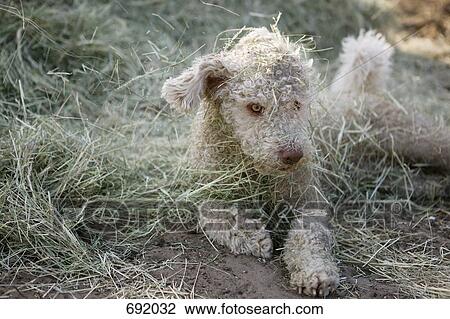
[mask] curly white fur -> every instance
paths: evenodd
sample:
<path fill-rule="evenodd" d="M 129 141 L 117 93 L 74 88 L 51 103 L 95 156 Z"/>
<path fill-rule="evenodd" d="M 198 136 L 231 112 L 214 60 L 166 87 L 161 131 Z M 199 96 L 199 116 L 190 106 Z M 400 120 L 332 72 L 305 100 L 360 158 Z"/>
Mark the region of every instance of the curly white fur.
<path fill-rule="evenodd" d="M 373 30 L 367 31 L 361 30 L 358 37 L 348 36 L 342 42 L 342 51 L 339 57 L 340 66 L 333 81 L 331 88 L 331 92 L 338 93 L 348 94 L 356 96 L 364 92 L 371 92 L 380 91 L 384 89 L 391 72 L 391 58 L 394 51 L 392 47 L 381 34 Z"/>
<path fill-rule="evenodd" d="M 249 163 L 258 173 L 277 179 L 279 187 L 273 195 L 274 200 L 284 199 L 291 203 L 294 209 L 300 209 L 308 201 L 317 199 L 317 187 L 312 170 L 315 149 L 310 138 L 310 114 L 316 100 L 313 96 L 316 86 L 314 72 L 301 44 L 291 42 L 277 31 L 271 32 L 264 28 L 258 28 L 248 33 L 231 49 L 197 59 L 192 66 L 177 77 L 167 81 L 162 88 L 162 97 L 174 107 L 185 111 L 199 105 L 194 121 L 189 152 L 192 166 L 203 168 L 219 168 L 224 164 L 236 166 L 243 162 Z M 336 287 L 339 279 L 337 268 L 331 253 L 331 232 L 318 220 L 312 220 L 308 229 L 298 229 L 298 223 L 294 223 L 287 240 L 283 259 L 291 273 L 291 282 L 301 293 L 314 296 L 325 296 Z M 231 227 L 218 229 L 208 223 L 207 218 L 215 215 L 211 209 L 206 216 L 200 215 L 200 224 L 209 238 L 230 248 L 233 252 L 249 254 L 261 257 L 271 257 L 272 245 L 269 233 L 261 228 L 253 232 L 247 232 Z M 257 105 L 257 111 L 253 111 L 253 105 Z"/>
<path fill-rule="evenodd" d="M 354 121 L 363 126 L 369 121 L 371 129 L 370 135 L 376 137 L 380 147 L 387 153 L 395 153 L 410 163 L 424 164 L 446 170 L 450 170 L 450 129 L 442 124 L 413 109 L 407 108 L 400 108 L 383 95 L 386 85 L 390 79 L 391 69 L 391 61 L 394 50 L 392 46 L 388 44 L 382 35 L 372 30 L 367 32 L 361 31 L 358 37 L 348 37 L 343 40 L 342 51 L 339 58 L 340 66 L 331 86 L 331 95 L 334 99 L 329 114 L 334 115 L 335 119 L 339 121 L 338 126 Z"/>
<path fill-rule="evenodd" d="M 189 150 L 191 165 L 200 168 L 224 168 L 247 163 L 260 174 L 277 178 L 278 188 L 273 195 L 273 200 L 286 199 L 302 219 L 305 213 L 302 209 L 304 203 L 317 200 L 317 184 L 312 171 L 315 149 L 311 139 L 311 113 L 324 114 L 323 109 L 315 108 L 317 98 L 314 72 L 301 44 L 294 44 L 276 30 L 270 32 L 263 27 L 251 31 L 230 49 L 198 58 L 192 66 L 177 77 L 167 80 L 162 89 L 162 96 L 170 104 L 179 110 L 188 111 L 198 107 L 192 128 L 191 144 Z M 390 73 L 393 50 L 381 35 L 373 31 L 361 32 L 357 38 L 351 37 L 344 39 L 339 68 L 331 89 L 333 100 L 329 112 L 340 127 L 347 121 L 369 120 L 382 147 L 414 161 L 423 161 L 443 167 L 450 168 L 450 130 L 438 126 L 424 116 L 401 111 L 381 97 Z M 333 237 L 322 217 L 312 216 L 306 228 L 297 219 L 293 223 L 284 247 L 283 259 L 290 273 L 291 283 L 300 293 L 312 296 L 325 296 L 335 289 L 339 281 L 338 270 L 331 251 Z M 234 253 L 250 254 L 268 259 L 272 253 L 272 243 L 269 232 L 262 227 L 251 231 L 208 223 L 208 218 L 214 217 L 215 210 L 206 208 L 206 214 L 200 214 L 200 225 L 210 239 L 229 247 Z M 355 109 L 354 98 L 366 98 L 363 109 Z M 294 160 L 285 161 L 284 154 L 296 154 Z M 312 125 L 319 125 L 319 116 L 312 119 Z M 232 225 L 234 217 L 230 215 L 225 221 Z"/>

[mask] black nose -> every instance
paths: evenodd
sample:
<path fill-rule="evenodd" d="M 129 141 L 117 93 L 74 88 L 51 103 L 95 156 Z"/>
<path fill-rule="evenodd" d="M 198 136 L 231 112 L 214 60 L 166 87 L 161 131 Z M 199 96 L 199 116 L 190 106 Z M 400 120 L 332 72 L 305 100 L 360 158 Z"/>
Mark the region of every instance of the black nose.
<path fill-rule="evenodd" d="M 301 149 L 286 149 L 280 151 L 279 154 L 281 160 L 283 164 L 291 165 L 295 164 L 300 161 L 300 160 L 303 156 L 303 153 Z"/>

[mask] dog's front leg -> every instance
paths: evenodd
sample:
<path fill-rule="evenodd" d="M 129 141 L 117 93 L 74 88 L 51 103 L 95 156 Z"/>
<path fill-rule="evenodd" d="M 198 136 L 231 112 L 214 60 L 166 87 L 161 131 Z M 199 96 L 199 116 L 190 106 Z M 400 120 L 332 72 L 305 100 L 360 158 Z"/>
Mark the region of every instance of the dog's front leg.
<path fill-rule="evenodd" d="M 325 297 L 337 287 L 339 280 L 339 273 L 332 252 L 333 235 L 326 225 L 310 216 L 308 216 L 309 222 L 305 222 L 305 218 L 298 218 L 293 221 L 285 245 L 283 253 L 283 259 L 290 274 L 290 283 L 297 289 L 299 293 L 304 295 Z"/>
<path fill-rule="evenodd" d="M 290 217 L 291 223 L 282 256 L 290 275 L 290 282 L 302 295 L 324 297 L 336 289 L 339 281 L 339 272 L 332 251 L 334 237 L 328 222 L 327 208 L 322 205 L 317 187 L 311 186 L 318 184 L 313 181 L 311 173 L 307 170 L 301 170 L 291 175 L 287 187 L 283 187 L 282 198 L 289 203 L 294 214 Z"/>
<path fill-rule="evenodd" d="M 235 207 L 218 202 L 209 202 L 203 204 L 200 209 L 199 226 L 210 240 L 227 247 L 235 254 L 242 254 L 265 258 L 271 258 L 273 249 L 272 240 L 270 234 L 265 228 L 265 226 L 260 219 L 249 218 Z"/>

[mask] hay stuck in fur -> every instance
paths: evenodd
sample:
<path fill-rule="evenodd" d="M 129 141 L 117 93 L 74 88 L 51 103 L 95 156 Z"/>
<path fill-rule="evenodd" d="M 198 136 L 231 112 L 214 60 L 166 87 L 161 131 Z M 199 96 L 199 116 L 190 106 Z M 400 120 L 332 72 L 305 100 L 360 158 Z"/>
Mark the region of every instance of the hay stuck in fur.
<path fill-rule="evenodd" d="M 0 296 L 39 297 L 73 296 L 190 298 L 202 297 L 183 274 L 181 281 L 167 275 L 154 276 L 153 271 L 171 269 L 181 262 L 179 258 L 156 258 L 150 254 L 167 229 L 159 211 L 147 202 L 156 201 L 170 208 L 178 200 L 188 200 L 198 204 L 213 197 L 235 202 L 264 198 L 271 186 L 262 181 L 255 182 L 244 163 L 230 170 L 208 172 L 192 170 L 180 165 L 187 147 L 186 137 L 190 121 L 174 116 L 159 98 L 163 80 L 188 64 L 201 52 L 210 52 L 220 31 L 244 25 L 269 25 L 276 10 L 284 11 L 279 28 L 287 33 L 300 32 L 315 36 L 321 49 L 336 47 L 343 37 L 369 25 L 371 11 L 363 8 L 354 11 L 354 1 L 345 1 L 338 7 L 328 1 L 305 2 L 305 7 L 294 6 L 291 1 L 275 1 L 264 7 L 255 7 L 251 16 L 240 0 L 230 2 L 229 9 L 240 13 L 242 17 L 230 17 L 216 8 L 201 6 L 209 32 L 205 39 L 203 25 L 193 20 L 185 23 L 186 13 L 199 11 L 198 4 L 190 3 L 180 12 L 180 1 L 164 1 L 149 10 L 143 10 L 144 1 L 130 1 L 126 13 L 114 3 L 79 1 L 63 5 L 50 1 L 26 1 L 23 10 L 13 1 L 0 5 L 0 76 L 1 139 L 0 144 Z M 408 167 L 397 155 L 373 151 L 375 142 L 364 120 L 339 127 L 325 127 L 313 136 L 322 149 L 319 155 L 324 162 L 322 183 L 328 200 L 336 209 L 334 222 L 337 238 L 336 252 L 342 277 L 339 297 L 358 297 L 363 293 L 358 287 L 357 278 L 374 278 L 374 282 L 395 287 L 394 297 L 450 297 L 450 267 L 447 231 L 449 214 L 448 177 L 434 174 L 419 166 Z M 132 223 L 113 216 L 112 223 L 126 226 L 103 234 L 95 227 L 86 227 L 86 215 L 77 204 L 104 202 L 115 203 L 128 200 L 149 208 L 142 223 Z M 188 209 L 164 209 L 164 218 L 181 221 L 191 231 L 195 216 Z M 99 209 L 93 217 L 111 221 L 108 212 Z M 406 73 L 413 64 L 404 59 L 398 68 Z M 359 203 L 343 215 L 337 214 L 350 203 Z M 319 53 L 329 58 L 337 55 L 338 49 Z M 196 271 L 205 265 L 186 263 L 180 273 L 192 265 Z M 177 241 L 174 245 L 190 251 L 183 243 Z M 428 101 L 424 91 L 417 99 Z M 217 47 L 222 45 L 222 34 L 218 36 Z M 330 25 L 329 12 L 336 17 Z M 142 221 L 141 217 L 132 215 L 133 220 Z M 402 82 L 411 78 L 405 73 Z"/>

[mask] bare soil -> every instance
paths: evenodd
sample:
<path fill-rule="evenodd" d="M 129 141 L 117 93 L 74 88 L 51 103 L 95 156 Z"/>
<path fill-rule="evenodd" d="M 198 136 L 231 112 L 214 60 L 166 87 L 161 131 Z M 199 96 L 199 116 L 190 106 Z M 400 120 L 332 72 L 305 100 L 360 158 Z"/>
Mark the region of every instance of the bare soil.
<path fill-rule="evenodd" d="M 283 266 L 279 256 L 269 261 L 264 261 L 251 256 L 233 255 L 224 248 L 220 246 L 213 248 L 206 238 L 200 234 L 179 233 L 168 240 L 164 237 L 159 246 L 154 247 L 151 251 L 152 258 L 159 258 L 163 260 L 171 259 L 178 262 L 173 263 L 173 269 L 168 272 L 167 268 L 160 271 L 155 271 L 154 277 L 161 275 L 171 278 L 177 282 L 181 282 L 194 290 L 196 294 L 209 298 L 299 298 L 298 294 L 289 285 L 288 275 Z M 373 298 L 400 297 L 396 287 L 383 284 L 377 281 L 377 277 L 361 278 L 357 279 L 353 277 L 357 271 L 350 266 L 343 266 L 341 270 L 342 279 L 347 285 L 352 286 L 352 294 L 362 298 Z M 331 297 L 338 298 L 343 298 L 351 296 L 347 291 L 338 291 Z"/>
<path fill-rule="evenodd" d="M 213 247 L 203 234 L 177 233 L 165 235 L 147 247 L 144 258 L 162 266 L 149 272 L 156 278 L 166 278 L 168 286 L 180 287 L 185 291 L 190 291 L 190 297 L 221 298 L 299 298 L 298 294 L 289 286 L 288 275 L 282 265 L 279 256 L 270 261 L 266 261 L 249 256 L 233 255 L 224 248 L 219 246 Z M 404 32 L 417 32 L 417 36 L 434 41 L 441 39 L 448 44 L 450 25 L 450 1 L 438 0 L 423 1 L 400 0 L 396 6 Z M 87 296 L 91 298 L 100 298 L 110 296 L 112 291 L 102 290 L 75 292 L 62 292 L 52 277 L 36 277 L 29 274 L 16 273 L 0 274 L 0 298 L 82 298 Z M 396 284 L 388 283 L 378 276 L 369 274 L 361 275 L 362 271 L 355 265 L 340 264 L 341 286 L 331 297 L 336 298 L 400 298 L 405 297 Z M 429 228 L 424 224 L 422 228 L 423 236 L 418 241 L 427 237 L 445 247 L 449 243 L 448 216 L 446 216 L 437 227 L 440 231 Z M 448 52 L 444 51 L 443 56 L 447 57 Z M 411 226 L 410 220 L 404 223 Z M 38 290 L 29 287 L 42 287 Z"/>
<path fill-rule="evenodd" d="M 448 42 L 450 38 L 450 0 L 429 0 L 425 1 L 417 0 L 397 0 L 397 11 L 399 15 L 399 21 L 403 29 L 411 32 L 415 32 L 419 36 L 434 39 L 441 37 L 446 38 Z"/>
<path fill-rule="evenodd" d="M 213 246 L 203 234 L 188 232 L 177 232 L 163 235 L 147 244 L 143 255 L 136 256 L 136 261 L 142 260 L 158 266 L 148 270 L 150 274 L 159 281 L 164 277 L 165 285 L 162 289 L 168 291 L 172 289 L 184 292 L 179 296 L 187 298 L 301 298 L 289 285 L 289 278 L 280 258 L 280 251 L 276 251 L 273 260 L 262 260 L 252 256 L 234 255 L 227 248 L 217 245 Z M 9 273 L 0 277 L 0 298 L 104 298 L 114 296 L 116 292 L 110 283 L 106 286 L 95 289 L 80 287 L 64 291 L 64 283 L 59 283 L 50 277 L 39 277 L 21 273 Z M 435 248 L 433 255 L 439 255 L 442 249 L 450 249 L 449 216 L 446 212 L 437 213 L 430 219 L 405 213 L 393 222 L 392 227 L 404 235 L 398 243 L 400 248 L 406 250 L 416 243 L 428 242 L 428 249 Z M 339 289 L 329 297 L 334 298 L 405 298 L 411 296 L 404 293 L 396 283 L 370 273 L 360 264 L 348 264 L 341 262 L 339 265 L 341 277 Z"/>
<path fill-rule="evenodd" d="M 396 18 L 398 25 L 394 30 L 388 30 L 390 37 L 394 42 L 398 42 L 398 46 L 402 51 L 450 64 L 450 0 L 429 0 L 425 1 L 419 0 L 390 0 L 392 7 L 392 11 Z"/>
<path fill-rule="evenodd" d="M 185 291 L 191 292 L 189 297 L 221 298 L 299 298 L 298 294 L 289 285 L 287 274 L 282 265 L 279 257 L 266 261 L 250 256 L 236 255 L 231 254 L 225 248 L 218 246 L 214 248 L 204 235 L 191 233 L 178 233 L 163 236 L 157 243 L 149 246 L 145 258 L 162 266 L 149 272 L 156 278 L 166 278 L 168 286 L 181 288 Z M 0 298 L 83 298 L 87 296 L 87 292 L 64 292 L 57 288 L 57 284 L 50 278 L 36 278 L 30 275 L 12 274 L 0 282 L 9 284 L 0 284 Z M 369 298 L 397 298 L 402 297 L 395 285 L 386 284 L 375 276 L 360 277 L 356 269 L 348 265 L 341 265 L 341 279 L 343 287 L 332 295 L 331 298 L 346 298 L 350 297 Z M 110 295 L 110 291 L 95 290 L 89 293 L 88 298 L 103 298 Z M 35 288 L 40 286 L 45 293 L 30 289 L 30 281 Z"/>

